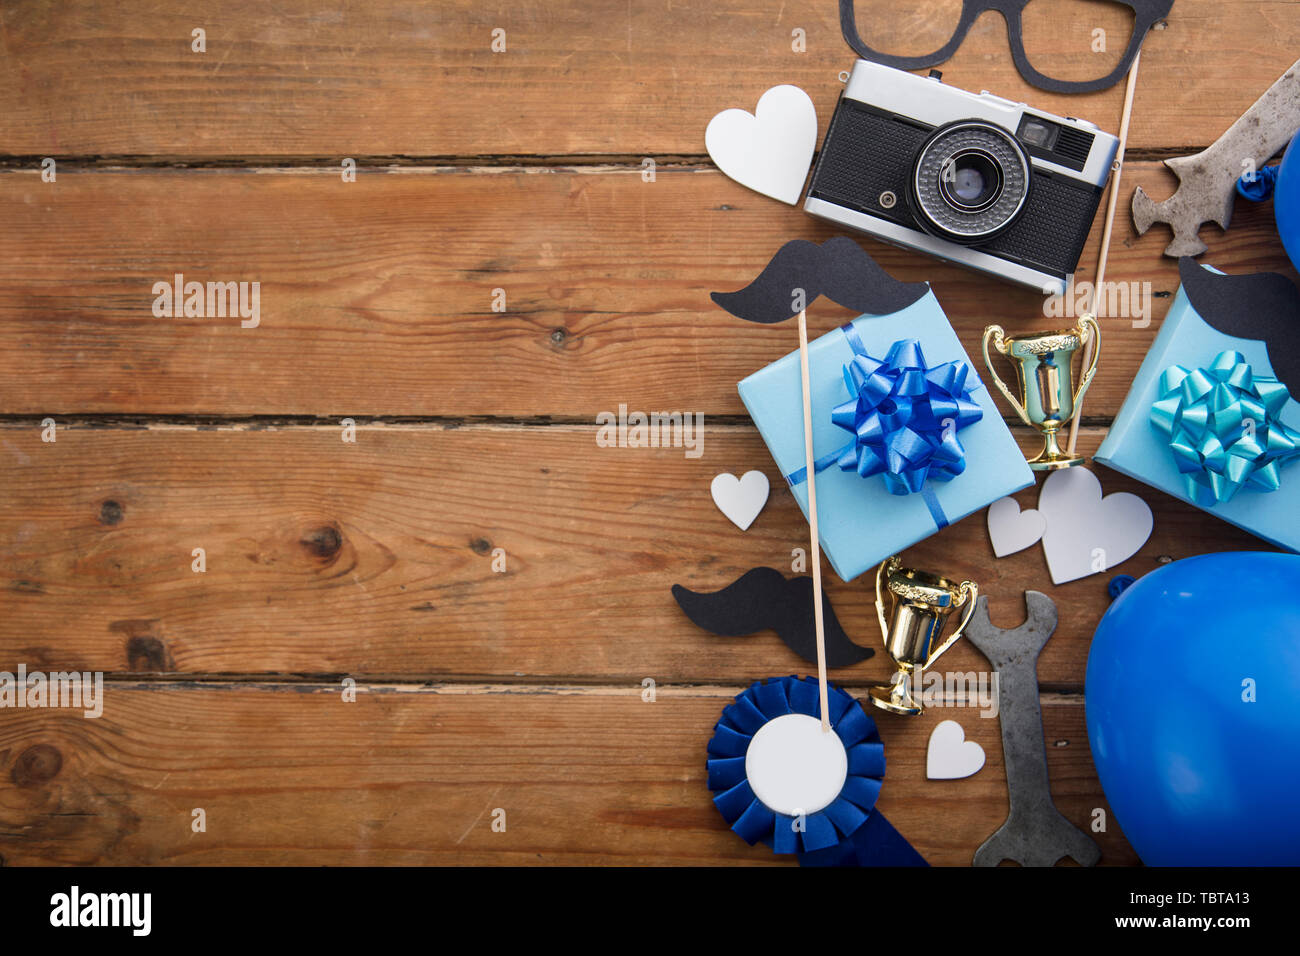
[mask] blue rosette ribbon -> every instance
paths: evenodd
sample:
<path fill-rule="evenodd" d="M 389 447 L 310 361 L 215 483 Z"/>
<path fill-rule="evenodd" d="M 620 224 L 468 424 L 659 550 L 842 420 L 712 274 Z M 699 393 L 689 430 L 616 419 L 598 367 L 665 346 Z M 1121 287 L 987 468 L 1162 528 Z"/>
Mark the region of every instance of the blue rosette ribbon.
<path fill-rule="evenodd" d="M 1163 371 L 1158 386 L 1159 398 L 1152 405 L 1148 420 L 1167 440 L 1168 448 L 1184 480 L 1187 496 L 1203 508 L 1230 501 L 1242 487 L 1270 493 L 1281 486 L 1281 466 L 1300 457 L 1300 433 L 1279 421 L 1279 413 L 1290 397 L 1286 386 L 1273 377 L 1256 375 L 1241 353 L 1227 349 L 1219 353 L 1208 367 L 1192 369 L 1176 365 Z"/>
<path fill-rule="evenodd" d="M 804 714 L 820 720 L 818 681 L 791 676 L 755 682 L 724 709 L 708 745 L 708 786 L 715 794 L 713 801 L 732 830 L 752 845 L 760 841 L 779 854 L 797 854 L 801 865 L 916 866 L 929 865 L 875 808 L 885 773 L 884 748 L 873 721 L 850 695 L 835 687 L 827 688 L 831 731 L 838 735 L 847 755 L 847 774 L 839 794 L 825 807 L 800 819 L 769 809 L 754 792 L 746 773 L 746 754 L 753 736 L 768 722 L 789 714 Z"/>

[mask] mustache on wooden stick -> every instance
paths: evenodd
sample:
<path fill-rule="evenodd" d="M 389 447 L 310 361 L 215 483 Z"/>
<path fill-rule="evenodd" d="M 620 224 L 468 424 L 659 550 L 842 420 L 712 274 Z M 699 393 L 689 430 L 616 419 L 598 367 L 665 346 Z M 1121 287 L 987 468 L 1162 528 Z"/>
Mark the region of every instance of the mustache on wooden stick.
<path fill-rule="evenodd" d="M 841 236 L 829 239 L 820 245 L 807 240 L 793 240 L 783 245 L 753 281 L 743 289 L 729 293 L 713 292 L 710 297 L 720 307 L 739 318 L 762 324 L 779 323 L 797 314 L 822 295 L 841 305 L 870 315 L 884 315 L 899 311 L 923 297 L 929 289 L 928 283 L 904 283 L 890 276 L 852 239 Z"/>
<path fill-rule="evenodd" d="M 703 629 L 719 636 L 744 636 L 768 629 L 774 630 L 787 646 L 806 661 L 817 662 L 812 579 L 807 575 L 786 579 L 779 570 L 768 567 L 755 567 L 719 591 L 710 593 L 694 592 L 678 584 L 673 586 L 672 594 L 689 619 Z M 827 666 L 845 667 L 871 657 L 875 651 L 852 643 L 839 623 L 827 596 L 823 593 L 824 628 Z"/>

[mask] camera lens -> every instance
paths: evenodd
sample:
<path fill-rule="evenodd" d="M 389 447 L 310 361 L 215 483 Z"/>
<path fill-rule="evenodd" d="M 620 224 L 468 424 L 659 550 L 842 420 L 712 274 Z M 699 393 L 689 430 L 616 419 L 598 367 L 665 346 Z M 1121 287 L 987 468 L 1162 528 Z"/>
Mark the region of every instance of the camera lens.
<path fill-rule="evenodd" d="M 940 172 L 940 188 L 944 199 L 958 208 L 973 212 L 986 208 L 996 200 L 1001 191 L 1002 178 L 1000 168 L 992 157 L 980 150 L 969 150 L 955 155 Z"/>
<path fill-rule="evenodd" d="M 914 159 L 910 193 L 920 226 L 933 234 L 960 243 L 973 244 L 989 240 L 1012 224 L 1025 205 L 1030 180 L 1030 163 L 1021 145 L 1005 130 L 980 120 L 964 120 L 939 128 L 922 144 Z"/>

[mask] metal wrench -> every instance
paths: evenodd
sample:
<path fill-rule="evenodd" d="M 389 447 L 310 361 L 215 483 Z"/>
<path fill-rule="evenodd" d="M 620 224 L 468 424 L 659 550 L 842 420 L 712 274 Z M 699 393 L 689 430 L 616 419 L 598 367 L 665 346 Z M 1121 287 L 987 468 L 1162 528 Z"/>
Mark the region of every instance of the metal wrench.
<path fill-rule="evenodd" d="M 991 626 L 985 597 L 980 598 L 965 635 L 989 660 L 998 673 L 1000 722 L 1010 806 L 1009 818 L 977 850 L 972 861 L 975 866 L 996 866 L 1006 858 L 1027 866 L 1051 866 L 1067 855 L 1083 866 L 1096 865 L 1102 853 L 1098 845 L 1084 832 L 1072 824 L 1056 809 L 1051 797 L 1036 669 L 1037 657 L 1056 628 L 1058 617 L 1055 605 L 1047 595 L 1033 590 L 1025 592 L 1027 619 L 1017 628 L 1004 631 Z"/>
<path fill-rule="evenodd" d="M 1131 207 L 1134 224 L 1140 236 L 1156 221 L 1168 223 L 1173 231 L 1173 240 L 1163 252 L 1167 257 L 1198 256 L 1207 249 L 1196 233 L 1204 222 L 1213 221 L 1226 230 L 1231 220 L 1237 179 L 1247 170 L 1247 160 L 1253 169 L 1262 165 L 1293 137 L 1300 126 L 1300 64 L 1300 59 L 1208 148 L 1196 154 L 1168 159 L 1163 162 L 1178 177 L 1179 185 L 1171 197 L 1159 202 L 1153 201 L 1140 186 L 1134 192 Z"/>

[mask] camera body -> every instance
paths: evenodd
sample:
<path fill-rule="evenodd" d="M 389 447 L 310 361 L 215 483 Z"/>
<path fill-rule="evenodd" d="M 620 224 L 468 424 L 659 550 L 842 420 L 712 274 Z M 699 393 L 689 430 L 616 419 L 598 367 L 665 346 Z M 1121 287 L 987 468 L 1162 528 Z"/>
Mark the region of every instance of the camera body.
<path fill-rule="evenodd" d="M 979 95 L 944 85 L 936 74 L 923 77 L 864 60 L 857 61 L 837 104 L 806 194 L 804 211 L 897 245 L 917 250 L 1051 294 L 1064 294 L 1086 241 L 1116 154 L 1118 139 L 1084 120 L 1057 116 L 982 91 Z"/>

